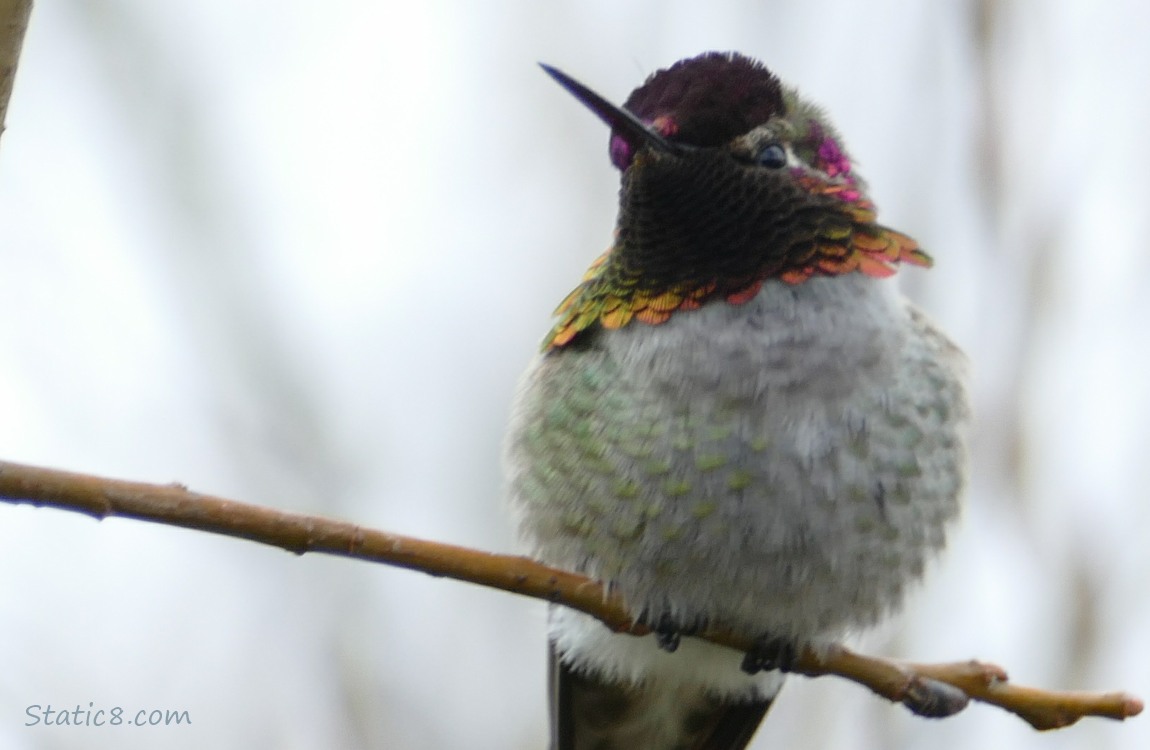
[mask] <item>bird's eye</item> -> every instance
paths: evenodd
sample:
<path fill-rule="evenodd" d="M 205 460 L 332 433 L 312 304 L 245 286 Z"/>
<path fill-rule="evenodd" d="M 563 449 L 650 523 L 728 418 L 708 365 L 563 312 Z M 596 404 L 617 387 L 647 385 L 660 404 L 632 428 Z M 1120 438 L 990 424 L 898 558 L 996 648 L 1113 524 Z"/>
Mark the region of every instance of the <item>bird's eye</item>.
<path fill-rule="evenodd" d="M 785 150 L 779 143 L 771 143 L 763 147 L 755 159 L 759 165 L 773 169 L 777 169 L 783 167 L 787 164 L 787 155 Z"/>

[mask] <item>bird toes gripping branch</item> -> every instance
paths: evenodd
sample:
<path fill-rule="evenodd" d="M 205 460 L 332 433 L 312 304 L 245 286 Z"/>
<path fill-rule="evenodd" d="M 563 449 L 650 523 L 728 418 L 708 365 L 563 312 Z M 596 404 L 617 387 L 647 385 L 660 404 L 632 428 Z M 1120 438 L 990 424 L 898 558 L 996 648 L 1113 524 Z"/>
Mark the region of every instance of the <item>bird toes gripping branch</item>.
<path fill-rule="evenodd" d="M 793 639 L 770 636 L 763 636 L 746 652 L 740 667 L 745 673 L 753 675 L 762 671 L 778 670 L 785 673 L 793 671 L 800 651 Z"/>
<path fill-rule="evenodd" d="M 661 650 L 672 653 L 678 650 L 682 637 L 695 635 L 706 629 L 706 622 L 698 621 L 691 624 L 684 624 L 676 620 L 673 616 L 666 612 L 654 614 L 649 611 L 645 611 L 636 618 L 636 622 L 648 628 L 655 635 L 657 644 Z"/>
<path fill-rule="evenodd" d="M 901 701 L 912 713 L 925 718 L 946 718 L 963 710 L 970 703 L 970 698 L 961 688 L 927 677 L 917 676 L 911 680 Z"/>

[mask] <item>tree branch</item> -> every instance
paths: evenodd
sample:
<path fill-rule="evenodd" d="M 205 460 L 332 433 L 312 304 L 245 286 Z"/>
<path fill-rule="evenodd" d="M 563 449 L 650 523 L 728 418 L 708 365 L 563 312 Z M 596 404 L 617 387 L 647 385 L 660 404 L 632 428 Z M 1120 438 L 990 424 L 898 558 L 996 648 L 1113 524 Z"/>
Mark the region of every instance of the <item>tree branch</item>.
<path fill-rule="evenodd" d="M 523 557 L 495 554 L 367 529 L 350 523 L 245 504 L 190 491 L 180 484 L 160 485 L 109 479 L 0 461 L 0 498 L 9 502 L 77 511 L 99 518 L 120 516 L 247 539 L 300 554 L 315 552 L 373 561 L 495 588 L 568 606 L 596 617 L 616 632 L 644 635 L 651 631 L 631 618 L 621 598 L 583 576 L 545 566 Z M 911 664 L 858 654 L 838 645 L 818 651 L 804 650 L 796 660 L 795 671 L 808 676 L 836 675 L 860 684 L 924 717 L 948 716 L 964 708 L 970 699 L 995 705 L 1015 714 L 1040 731 L 1067 726 L 1088 715 L 1121 720 L 1141 713 L 1142 700 L 1125 693 L 1057 692 L 1013 685 L 1002 668 L 974 661 L 945 664 Z M 743 652 L 753 646 L 752 641 L 727 631 L 709 630 L 696 636 Z"/>
<path fill-rule="evenodd" d="M 0 0 L 0 135 L 5 128 L 6 114 L 24 38 L 29 20 L 32 6 L 32 0 Z"/>

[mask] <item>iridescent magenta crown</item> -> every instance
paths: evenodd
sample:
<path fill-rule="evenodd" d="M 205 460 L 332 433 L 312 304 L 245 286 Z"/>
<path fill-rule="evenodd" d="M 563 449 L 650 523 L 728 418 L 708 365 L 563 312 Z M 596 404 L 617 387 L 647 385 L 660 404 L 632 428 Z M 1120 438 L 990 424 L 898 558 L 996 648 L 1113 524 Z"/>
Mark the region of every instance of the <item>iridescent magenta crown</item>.
<path fill-rule="evenodd" d="M 702 147 L 719 146 L 763 123 L 775 115 L 785 114 L 780 81 L 762 63 L 737 53 L 708 52 L 693 58 L 680 61 L 666 69 L 658 71 L 631 93 L 623 106 L 671 141 Z M 627 168 L 633 156 L 631 143 L 625 138 L 613 133 L 611 144 L 612 162 L 621 169 Z"/>

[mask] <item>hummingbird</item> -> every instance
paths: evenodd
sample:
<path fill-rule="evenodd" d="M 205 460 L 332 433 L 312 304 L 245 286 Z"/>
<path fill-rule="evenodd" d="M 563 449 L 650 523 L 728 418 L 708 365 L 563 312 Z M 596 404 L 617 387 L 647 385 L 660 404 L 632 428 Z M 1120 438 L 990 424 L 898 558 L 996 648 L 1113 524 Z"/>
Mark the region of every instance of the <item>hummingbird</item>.
<path fill-rule="evenodd" d="M 927 267 L 932 261 L 911 237 L 877 223 L 875 205 L 841 138 L 824 113 L 753 58 L 732 52 L 707 52 L 653 73 L 619 107 L 552 66 L 543 70 L 610 127 L 609 160 L 622 174 L 614 242 L 558 307 L 553 326 L 518 386 L 504 449 L 508 495 L 521 535 L 537 560 L 598 579 L 655 632 L 643 637 L 614 633 L 590 616 L 555 605 L 549 611 L 551 750 L 726 750 L 746 748 L 801 649 L 823 647 L 892 613 L 944 543 L 966 479 L 966 358 L 924 313 L 902 296 L 891 278 L 902 264 Z M 708 626 L 729 629 L 760 645 L 748 655 L 688 636 Z"/>

